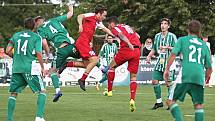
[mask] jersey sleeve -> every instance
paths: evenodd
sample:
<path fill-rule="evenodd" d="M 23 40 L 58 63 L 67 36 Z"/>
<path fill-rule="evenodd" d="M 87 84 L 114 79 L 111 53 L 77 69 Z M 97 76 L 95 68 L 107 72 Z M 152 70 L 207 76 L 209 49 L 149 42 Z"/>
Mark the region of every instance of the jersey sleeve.
<path fill-rule="evenodd" d="M 152 47 L 155 52 L 157 53 L 158 51 L 156 45 L 157 47 L 157 40 L 155 35 L 154 40 L 154 42 Z"/>
<path fill-rule="evenodd" d="M 96 27 L 99 29 L 101 29 L 105 28 L 105 27 L 102 22 L 98 22 L 100 23 L 96 23 Z"/>
<path fill-rule="evenodd" d="M 14 37 L 11 37 L 9 40 L 7 47 L 8 46 L 9 46 L 13 47 L 14 39 Z"/>
<path fill-rule="evenodd" d="M 35 46 L 35 51 L 37 52 L 41 52 L 42 54 L 42 38 L 39 36 L 37 36 Z"/>
<path fill-rule="evenodd" d="M 103 58 L 104 50 L 104 46 L 106 45 L 103 45 L 99 53 L 99 56 Z"/>
<path fill-rule="evenodd" d="M 205 47 L 206 51 L 206 55 L 204 60 L 205 62 L 204 61 L 205 67 L 206 68 L 211 68 L 212 67 L 211 62 L 211 55 L 209 50 L 208 47 Z"/>
<path fill-rule="evenodd" d="M 176 43 L 172 51 L 173 54 L 178 55 L 181 51 L 181 39 L 179 39 Z"/>
<path fill-rule="evenodd" d="M 171 44 L 171 47 L 174 47 L 176 42 L 177 42 L 177 38 L 176 35 L 173 34 L 173 40 Z"/>
<path fill-rule="evenodd" d="M 118 27 L 114 27 L 112 30 L 112 33 L 116 36 L 118 36 L 119 33 L 122 32 Z"/>
<path fill-rule="evenodd" d="M 60 16 L 59 16 L 55 18 L 52 18 L 60 22 L 66 21 L 67 19 L 67 14 L 65 14 Z"/>
<path fill-rule="evenodd" d="M 42 39 L 46 39 L 47 38 L 45 30 L 44 30 L 41 28 L 39 28 L 37 32 L 40 37 L 42 37 Z"/>

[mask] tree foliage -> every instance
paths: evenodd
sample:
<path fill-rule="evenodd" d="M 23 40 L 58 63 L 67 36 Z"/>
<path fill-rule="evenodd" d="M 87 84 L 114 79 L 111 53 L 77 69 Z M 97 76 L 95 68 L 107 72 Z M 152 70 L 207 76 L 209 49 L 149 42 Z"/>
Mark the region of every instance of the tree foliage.
<path fill-rule="evenodd" d="M 140 34 L 141 40 L 145 40 L 148 37 L 154 37 L 154 35 L 160 31 L 160 19 L 164 17 L 170 18 L 172 22 L 171 26 L 170 31 L 174 33 L 179 37 L 186 34 L 186 28 L 187 22 L 193 19 L 199 20 L 203 24 L 203 28 L 202 35 L 214 36 L 215 30 L 214 28 L 215 24 L 215 5 L 213 0 L 192 0 L 194 1 L 186 0 L 79 0 L 80 5 L 74 9 L 74 14 L 73 18 L 65 23 L 65 25 L 68 29 L 71 35 L 76 39 L 78 35 L 78 27 L 76 19 L 78 14 L 83 13 L 89 12 L 93 12 L 95 6 L 99 4 L 105 5 L 108 9 L 108 16 L 119 16 L 121 23 L 126 23 L 135 28 L 135 30 Z M 34 17 L 38 15 L 43 16 L 48 19 L 63 13 L 65 13 L 67 8 L 65 6 L 61 7 L 58 5 L 54 5 L 49 4 L 40 6 L 39 5 L 29 6 L 24 5 L 22 6 L 8 6 L 0 7 L 0 21 L 1 19 L 0 28 L 0 32 L 4 38 L 8 38 L 15 32 L 22 29 L 23 20 L 27 17 Z M 7 0 L 7 3 L 26 4 L 35 2 L 35 0 Z M 0 44 L 5 46 L 5 39 L 3 43 L 2 39 Z"/>

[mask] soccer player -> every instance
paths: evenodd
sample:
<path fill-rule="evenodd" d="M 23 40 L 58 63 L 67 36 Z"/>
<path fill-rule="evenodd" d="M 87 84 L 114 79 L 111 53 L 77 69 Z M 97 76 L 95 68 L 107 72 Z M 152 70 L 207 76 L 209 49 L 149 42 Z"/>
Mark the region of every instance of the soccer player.
<path fill-rule="evenodd" d="M 101 61 L 102 59 L 103 65 L 103 66 L 107 66 L 109 65 L 111 61 L 114 57 L 117 52 L 118 49 L 116 44 L 114 43 L 113 42 L 114 38 L 110 35 L 107 35 L 106 38 L 107 43 L 104 44 L 101 49 L 99 53 L 99 57 Z M 99 85 L 103 83 L 103 82 L 107 80 L 107 74 L 105 73 L 103 73 L 102 78 L 96 85 L 96 89 L 99 90 Z"/>
<path fill-rule="evenodd" d="M 203 121 L 204 119 L 204 111 L 203 107 L 204 99 L 204 85 L 205 81 L 209 78 L 212 72 L 210 53 L 209 49 L 204 41 L 200 39 L 201 26 L 200 22 L 196 20 L 192 20 L 188 25 L 188 35 L 180 38 L 173 49 L 168 61 L 164 74 L 164 77 L 165 81 L 169 81 L 169 69 L 175 58 L 178 54 L 182 53 L 183 58 L 182 63 L 182 72 L 181 83 L 177 83 L 175 87 L 171 89 L 173 93 L 173 100 L 171 100 L 167 103 L 170 108 L 171 113 L 173 117 L 176 121 L 183 121 L 183 117 L 180 110 L 178 105 L 177 105 L 176 101 L 179 100 L 183 102 L 186 94 L 190 94 L 195 110 L 195 121 Z M 206 68 L 206 71 L 203 69 Z"/>
<path fill-rule="evenodd" d="M 86 91 L 85 85 L 85 81 L 87 77 L 91 70 L 95 67 L 98 62 L 98 58 L 95 53 L 90 46 L 90 43 L 93 38 L 96 28 L 98 28 L 110 35 L 114 36 L 109 29 L 104 26 L 102 22 L 106 17 L 107 13 L 107 9 L 103 6 L 102 5 L 99 5 L 95 7 L 95 12 L 93 13 L 80 14 L 77 19 L 79 26 L 79 32 L 80 34 L 75 44 L 78 51 L 79 51 L 80 55 L 82 58 L 86 69 L 84 73 L 80 79 L 78 81 L 79 84 L 81 89 L 84 91 Z"/>
<path fill-rule="evenodd" d="M 160 54 L 159 55 L 157 62 L 154 68 L 154 71 L 152 77 L 152 83 L 154 86 L 154 91 L 156 98 L 156 102 L 153 107 L 152 109 L 154 110 L 158 108 L 163 107 L 163 104 L 161 96 L 161 88 L 159 82 L 164 80 L 163 77 L 163 73 L 165 69 L 166 64 L 172 49 L 174 47 L 175 43 L 177 40 L 176 35 L 168 31 L 169 27 L 170 28 L 171 21 L 169 19 L 165 18 L 162 18 L 160 24 L 161 32 L 155 35 L 153 48 L 152 49 L 146 59 L 147 63 L 150 63 L 151 59 L 152 56 L 156 53 Z"/>
<path fill-rule="evenodd" d="M 71 5 L 68 6 L 69 10 L 68 13 L 64 15 L 54 18 L 48 20 L 44 22 L 44 20 L 43 18 L 39 16 L 35 18 L 37 29 L 38 34 L 43 38 L 43 46 L 46 52 L 47 57 L 48 57 L 49 49 L 47 42 L 48 41 L 54 46 L 55 50 L 56 50 L 54 59 L 52 62 L 52 67 L 50 71 L 51 74 L 50 74 L 52 81 L 54 87 L 56 92 L 55 93 L 53 100 L 53 102 L 57 102 L 62 95 L 62 93 L 60 90 L 59 83 L 59 79 L 57 74 L 57 70 L 65 63 L 66 63 L 66 59 L 69 57 L 79 58 L 79 55 L 75 48 L 74 41 L 72 37 L 70 37 L 68 32 L 63 25 L 62 22 L 66 20 L 71 18 L 73 15 L 73 6 Z"/>
<path fill-rule="evenodd" d="M 130 26 L 123 24 L 119 24 L 119 22 L 116 16 L 115 16 L 108 18 L 108 26 L 110 30 L 111 28 L 112 33 L 120 39 L 120 48 L 119 50 L 112 61 L 111 61 L 107 75 L 108 79 L 108 96 L 112 96 L 112 90 L 113 82 L 115 75 L 115 68 L 121 65 L 126 62 L 128 62 L 128 70 L 130 73 L 130 104 L 129 104 L 131 112 L 135 111 L 136 107 L 135 106 L 135 98 L 137 85 L 136 82 L 136 78 L 139 64 L 140 52 L 141 42 L 140 44 L 139 38 L 136 33 Z"/>
<path fill-rule="evenodd" d="M 38 93 L 37 105 L 36 116 L 36 121 L 45 121 L 43 117 L 44 117 L 45 102 L 46 98 L 45 89 L 43 81 L 40 75 L 42 70 L 43 75 L 45 72 L 42 57 L 42 40 L 40 36 L 33 32 L 34 27 L 35 23 L 33 18 L 27 18 L 24 22 L 25 30 L 15 33 L 10 40 L 6 50 L 6 52 L 9 56 L 13 58 L 12 74 L 12 78 L 10 84 L 9 92 L 11 92 L 11 95 L 8 99 L 8 108 L 7 121 L 13 121 L 13 115 L 16 103 L 16 99 L 18 94 L 19 93 L 28 85 L 34 93 Z M 36 61 L 40 61 L 39 62 L 41 68 L 41 72 L 38 68 Z M 14 48 L 14 53 L 12 52 L 13 50 Z"/>

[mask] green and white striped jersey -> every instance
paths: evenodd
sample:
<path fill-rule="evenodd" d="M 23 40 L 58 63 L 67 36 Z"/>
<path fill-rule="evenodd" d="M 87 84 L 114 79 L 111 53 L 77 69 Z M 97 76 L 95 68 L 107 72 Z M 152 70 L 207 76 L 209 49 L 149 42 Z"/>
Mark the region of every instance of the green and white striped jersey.
<path fill-rule="evenodd" d="M 175 43 L 176 43 L 177 39 L 176 35 L 170 32 L 168 32 L 166 36 L 163 36 L 161 32 L 157 34 L 156 33 L 154 40 L 153 48 L 155 52 L 159 54 L 159 57 L 158 58 L 155 66 L 154 69 L 155 70 L 163 72 L 165 69 L 167 62 L 168 59 L 171 53 L 171 50 L 167 49 L 166 49 L 163 51 L 160 50 L 160 46 L 167 46 L 174 47 Z"/>
<path fill-rule="evenodd" d="M 104 66 L 105 64 L 105 66 L 109 65 L 111 61 L 117 52 L 118 49 L 116 44 L 114 43 L 105 43 L 102 47 L 99 53 L 100 58 L 102 58 L 105 62 Z"/>

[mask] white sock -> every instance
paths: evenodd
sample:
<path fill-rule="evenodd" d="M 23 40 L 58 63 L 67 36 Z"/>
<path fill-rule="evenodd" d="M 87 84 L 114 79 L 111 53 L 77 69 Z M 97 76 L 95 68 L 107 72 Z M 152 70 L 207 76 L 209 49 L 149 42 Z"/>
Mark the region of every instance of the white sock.
<path fill-rule="evenodd" d="M 162 102 L 162 98 L 160 98 L 156 100 L 158 102 L 156 103 L 161 103 Z"/>
<path fill-rule="evenodd" d="M 60 88 L 57 88 L 55 90 L 57 94 L 60 90 Z"/>

